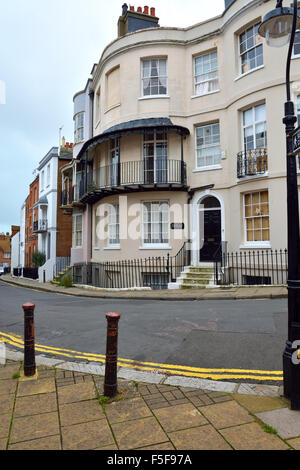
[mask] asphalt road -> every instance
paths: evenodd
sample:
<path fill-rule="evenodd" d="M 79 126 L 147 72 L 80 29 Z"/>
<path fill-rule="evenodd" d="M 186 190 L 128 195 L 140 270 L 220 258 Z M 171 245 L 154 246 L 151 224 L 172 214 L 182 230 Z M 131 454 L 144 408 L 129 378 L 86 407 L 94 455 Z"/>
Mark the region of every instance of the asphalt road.
<path fill-rule="evenodd" d="M 229 300 L 191 301 L 179 302 L 173 301 L 89 299 L 42 292 L 11 286 L 0 281 L 0 332 L 23 334 L 23 317 L 22 304 L 29 301 L 36 303 L 35 320 L 36 341 L 40 344 L 86 352 L 105 354 L 106 340 L 106 312 L 115 311 L 122 313 L 119 325 L 119 356 L 123 358 L 205 368 L 245 369 L 275 371 L 282 370 L 282 355 L 287 335 L 287 303 L 286 299 L 270 300 Z"/>

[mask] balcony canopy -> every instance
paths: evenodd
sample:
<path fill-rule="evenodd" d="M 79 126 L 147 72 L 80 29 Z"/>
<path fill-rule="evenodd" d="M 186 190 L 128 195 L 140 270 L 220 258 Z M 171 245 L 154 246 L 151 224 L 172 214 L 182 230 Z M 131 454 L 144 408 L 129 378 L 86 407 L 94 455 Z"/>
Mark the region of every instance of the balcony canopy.
<path fill-rule="evenodd" d="M 90 150 L 97 145 L 105 141 L 130 135 L 139 134 L 144 134 L 148 132 L 152 132 L 154 129 L 159 130 L 163 130 L 169 133 L 174 133 L 184 137 L 190 134 L 190 132 L 187 128 L 173 124 L 170 119 L 161 117 L 162 118 L 152 118 L 129 121 L 119 124 L 108 129 L 101 134 L 94 137 L 86 142 L 83 146 L 77 158 L 80 160 L 86 151 Z"/>

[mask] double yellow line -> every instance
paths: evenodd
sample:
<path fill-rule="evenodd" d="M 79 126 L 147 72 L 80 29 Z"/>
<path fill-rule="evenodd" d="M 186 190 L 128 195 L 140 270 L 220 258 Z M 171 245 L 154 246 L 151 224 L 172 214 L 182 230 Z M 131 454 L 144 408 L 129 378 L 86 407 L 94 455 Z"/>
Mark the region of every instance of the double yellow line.
<path fill-rule="evenodd" d="M 137 370 L 156 372 L 164 374 L 218 380 L 232 380 L 251 379 L 257 381 L 283 381 L 283 371 L 269 371 L 238 369 L 211 369 L 158 363 L 137 361 L 129 359 L 118 358 L 118 366 L 125 367 Z M 105 356 L 100 354 L 86 353 L 67 349 L 57 348 L 36 344 L 35 347 L 36 351 L 72 359 L 82 359 L 103 364 L 105 363 Z M 24 349 L 24 342 L 21 336 L 14 334 L 15 335 L 0 332 L 0 340 L 17 348 Z"/>

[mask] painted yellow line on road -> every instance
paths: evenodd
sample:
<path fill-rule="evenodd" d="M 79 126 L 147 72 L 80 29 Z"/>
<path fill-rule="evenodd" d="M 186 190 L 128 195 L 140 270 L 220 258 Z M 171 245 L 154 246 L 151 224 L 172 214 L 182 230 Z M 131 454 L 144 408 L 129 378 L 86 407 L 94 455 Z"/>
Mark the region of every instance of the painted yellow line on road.
<path fill-rule="evenodd" d="M 216 380 L 227 379 L 248 379 L 264 381 L 274 381 L 283 380 L 283 371 L 267 371 L 240 369 L 208 369 L 185 366 L 166 364 L 147 362 L 143 362 L 127 359 L 119 358 L 117 365 L 137 370 L 154 371 L 165 373 L 172 375 L 181 375 L 189 377 L 208 378 Z M 48 353 L 74 359 L 83 359 L 103 364 L 105 361 L 105 355 L 90 353 L 84 353 L 72 350 L 40 345 L 36 343 L 35 350 L 41 352 Z M 0 340 L 13 346 L 23 349 L 24 345 L 23 338 L 19 335 L 14 335 L 0 332 Z"/>

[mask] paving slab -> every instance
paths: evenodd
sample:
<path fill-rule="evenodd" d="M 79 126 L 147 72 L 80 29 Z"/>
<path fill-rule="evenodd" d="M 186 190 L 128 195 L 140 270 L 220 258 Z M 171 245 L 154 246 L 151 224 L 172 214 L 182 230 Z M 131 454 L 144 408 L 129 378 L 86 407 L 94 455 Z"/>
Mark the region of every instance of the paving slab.
<path fill-rule="evenodd" d="M 59 435 L 55 436 L 51 436 L 49 437 L 36 439 L 24 442 L 20 442 L 16 444 L 9 445 L 8 450 L 39 450 L 48 451 L 61 450 L 61 446 L 60 437 Z"/>
<path fill-rule="evenodd" d="M 60 420 L 62 426 L 69 426 L 86 422 L 91 421 L 104 419 L 105 416 L 101 407 L 97 400 L 90 400 L 86 401 L 61 405 L 59 409 L 60 413 Z"/>
<path fill-rule="evenodd" d="M 0 370 L 0 381 L 7 379 L 12 379 L 14 374 L 18 372 L 19 372 L 20 366 L 19 364 L 10 364 L 3 367 L 1 367 Z"/>
<path fill-rule="evenodd" d="M 163 383 L 167 385 L 172 385 L 180 387 L 197 388 L 202 390 L 219 391 L 230 393 L 234 391 L 236 387 L 236 383 L 233 383 L 203 379 L 192 378 L 179 376 L 169 376 Z"/>
<path fill-rule="evenodd" d="M 153 411 L 158 420 L 163 428 L 166 432 L 170 432 L 182 429 L 203 425 L 208 423 L 202 414 L 190 403 L 187 404 L 175 405 L 171 407 L 158 409 Z"/>
<path fill-rule="evenodd" d="M 281 438 L 286 439 L 300 436 L 300 412 L 291 410 L 288 408 L 284 408 L 280 409 L 256 414 L 257 417 L 270 426 L 276 430 Z"/>
<path fill-rule="evenodd" d="M 60 405 L 64 404 L 77 402 L 84 401 L 96 398 L 96 392 L 95 387 L 93 382 L 89 382 L 87 383 L 83 383 L 71 385 L 66 386 L 58 389 L 58 400 Z"/>
<path fill-rule="evenodd" d="M 163 450 L 173 450 L 175 449 L 171 442 L 168 441 L 168 442 L 163 443 L 150 446 L 138 449 L 141 450 L 156 450 L 154 451 Z"/>
<path fill-rule="evenodd" d="M 243 383 L 238 386 L 236 393 L 243 394 L 262 396 L 269 396 L 278 397 L 280 394 L 280 387 L 276 386 L 269 385 L 253 384 Z"/>
<path fill-rule="evenodd" d="M 10 395 L 1 395 L 0 398 L 0 415 L 3 414 L 7 413 L 12 411 L 14 403 L 14 395 L 12 394 L 8 394 Z"/>
<path fill-rule="evenodd" d="M 98 451 L 105 450 L 118 450 L 118 448 L 116 444 L 114 443 L 115 444 L 111 444 L 107 446 L 99 447 L 92 450 L 94 450 Z"/>
<path fill-rule="evenodd" d="M 7 443 L 7 439 L 0 439 L 0 451 L 5 450 L 6 450 Z"/>
<path fill-rule="evenodd" d="M 290 445 L 296 450 L 300 450 L 300 438 L 295 438 L 291 439 L 287 441 L 289 445 Z"/>
<path fill-rule="evenodd" d="M 112 403 L 105 406 L 105 411 L 108 419 L 111 424 L 141 418 L 147 417 L 152 415 L 151 411 L 145 403 L 143 399 L 139 398 L 134 399 L 130 399 L 122 401 Z"/>
<path fill-rule="evenodd" d="M 215 428 L 220 429 L 228 427 L 235 426 L 247 423 L 254 421 L 254 419 L 244 408 L 234 401 L 230 401 L 228 402 L 205 406 L 200 408 L 201 413 L 210 421 Z"/>
<path fill-rule="evenodd" d="M 175 432 L 169 433 L 170 440 L 171 440 L 177 450 L 231 450 L 231 448 L 228 444 L 220 435 L 211 425 L 207 425 L 196 428 L 192 428 Z"/>
<path fill-rule="evenodd" d="M 17 417 L 27 416 L 57 411 L 57 401 L 55 393 L 47 393 L 45 394 L 37 395 L 20 397 L 16 399 L 15 409 L 14 412 L 14 416 Z"/>
<path fill-rule="evenodd" d="M 59 429 L 58 414 L 55 412 L 38 415 L 14 418 L 12 425 L 12 429 L 10 439 L 10 444 L 23 441 L 35 439 L 48 436 L 57 435 L 59 434 Z"/>
<path fill-rule="evenodd" d="M 121 367 L 118 372 L 118 377 L 123 378 L 128 380 L 132 380 L 142 382 L 157 384 L 161 383 L 165 378 L 165 376 L 161 374 L 149 372 L 136 371 L 136 370 Z"/>
<path fill-rule="evenodd" d="M 1 415 L 0 422 L 0 438 L 5 438 L 8 436 L 9 432 L 10 425 L 11 421 L 11 413 L 7 414 L 5 414 Z"/>
<path fill-rule="evenodd" d="M 106 419 L 96 421 L 88 422 L 62 428 L 62 434 L 63 450 L 92 450 L 100 447 L 114 444 L 114 438 L 108 425 Z"/>
<path fill-rule="evenodd" d="M 55 392 L 56 388 L 55 386 L 55 382 L 54 378 L 44 378 L 46 379 L 31 380 L 23 382 L 19 382 L 17 397 L 25 396 L 28 396 Z"/>
<path fill-rule="evenodd" d="M 151 417 L 115 424 L 112 424 L 112 428 L 120 450 L 135 449 L 164 442 L 165 442 L 169 439 L 157 422 L 155 418 Z"/>
<path fill-rule="evenodd" d="M 263 430 L 259 424 L 255 423 L 251 423 L 220 430 L 220 432 L 228 442 L 232 445 L 235 450 L 285 450 L 290 449 L 280 438 L 273 434 L 268 433 Z"/>
<path fill-rule="evenodd" d="M 14 394 L 16 390 L 17 386 L 17 380 L 2 380 L 4 381 L 0 381 L 0 396 L 11 394 Z"/>
<path fill-rule="evenodd" d="M 276 398 L 264 396 L 247 395 L 237 394 L 233 394 L 233 398 L 250 412 L 255 414 L 256 413 L 264 412 L 277 409 L 284 408 L 286 407 L 286 403 L 282 400 L 280 398 Z"/>

